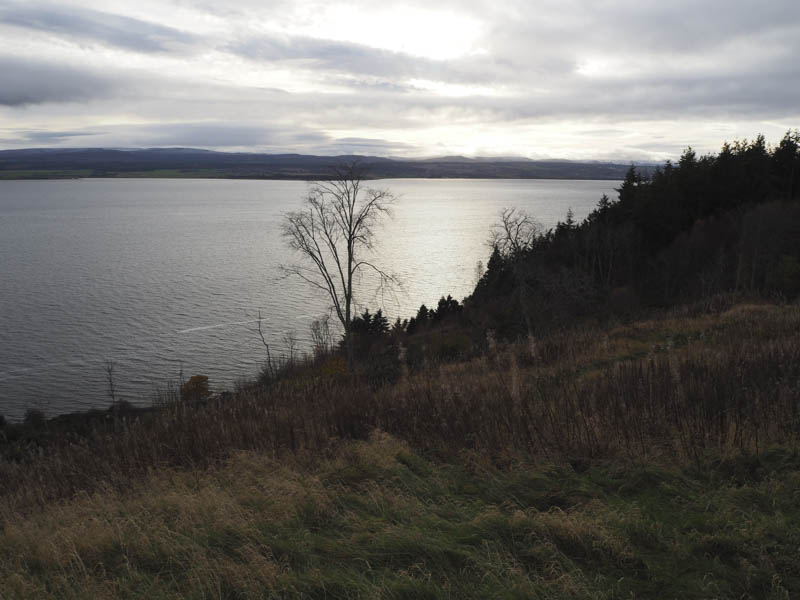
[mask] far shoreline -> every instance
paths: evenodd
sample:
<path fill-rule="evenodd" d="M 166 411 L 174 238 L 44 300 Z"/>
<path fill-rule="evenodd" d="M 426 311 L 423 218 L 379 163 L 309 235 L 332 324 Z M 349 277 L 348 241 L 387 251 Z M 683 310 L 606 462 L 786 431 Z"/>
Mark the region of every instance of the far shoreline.
<path fill-rule="evenodd" d="M 342 165 L 357 164 L 362 171 L 362 179 L 501 179 L 622 180 L 633 165 L 643 174 L 660 163 L 652 161 L 533 159 L 522 157 L 480 157 L 448 156 L 429 158 L 396 158 L 361 155 L 324 156 L 295 154 L 228 153 L 188 148 L 115 149 L 99 148 L 78 148 L 72 149 L 33 148 L 17 150 L 0 150 L 0 180 L 99 178 L 222 179 L 275 180 L 328 180 Z"/>
<path fill-rule="evenodd" d="M 282 176 L 260 177 L 231 176 L 192 174 L 170 175 L 162 175 L 147 173 L 130 173 L 106 174 L 94 176 L 76 175 L 72 174 L 54 175 L 8 176 L 0 171 L 0 181 L 66 181 L 123 179 L 142 180 L 218 180 L 241 181 L 296 181 L 307 182 L 325 180 L 325 176 L 315 177 L 300 177 Z M 392 176 L 370 177 L 364 178 L 369 181 L 414 179 L 419 180 L 479 181 L 484 180 L 511 181 L 533 181 L 537 180 L 548 181 L 622 181 L 624 177 L 573 177 L 549 176 L 535 177 L 476 176 L 472 177 L 462 176 L 422 176 L 409 175 L 405 176 Z"/>

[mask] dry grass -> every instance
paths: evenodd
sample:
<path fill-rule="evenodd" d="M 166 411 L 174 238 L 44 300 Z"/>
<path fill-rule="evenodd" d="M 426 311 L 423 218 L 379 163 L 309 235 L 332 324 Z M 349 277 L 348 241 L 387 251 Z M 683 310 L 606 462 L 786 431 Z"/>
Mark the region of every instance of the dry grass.
<path fill-rule="evenodd" d="M 527 456 L 578 463 L 600 459 L 621 459 L 638 462 L 664 458 L 703 465 L 710 458 L 759 454 L 766 447 L 781 445 L 796 448 L 800 431 L 800 316 L 799 306 L 749 305 L 712 313 L 668 315 L 610 328 L 584 327 L 539 340 L 533 357 L 528 343 L 507 346 L 472 362 L 428 366 L 394 384 L 378 388 L 340 377 L 306 376 L 199 405 L 172 402 L 144 423 L 121 421 L 115 433 L 79 438 L 57 438 L 40 458 L 35 452 L 26 462 L 0 462 L 0 479 L 6 504 L 42 508 L 52 500 L 108 486 L 121 490 L 149 471 L 170 467 L 205 468 L 241 450 L 256 450 L 272 457 L 307 451 L 324 454 L 337 439 L 364 439 L 376 428 L 412 443 L 412 447 L 451 454 L 470 449 L 504 461 Z"/>
<path fill-rule="evenodd" d="M 474 454 L 447 465 L 415 454 L 406 443 L 381 432 L 367 440 L 341 443 L 324 458 L 301 454 L 276 460 L 258 452 L 239 452 L 207 469 L 162 469 L 141 478 L 124 493 L 111 489 L 81 495 L 25 516 L 3 504 L 4 525 L 0 537 L 0 576 L 3 598 L 476 598 L 499 597 L 542 598 L 787 598 L 800 591 L 800 570 L 796 561 L 798 460 L 783 451 L 763 456 L 760 472 L 745 469 L 749 476 L 733 484 L 723 472 L 702 475 L 667 467 L 598 467 L 581 474 L 566 466 L 519 463 L 499 469 Z"/>

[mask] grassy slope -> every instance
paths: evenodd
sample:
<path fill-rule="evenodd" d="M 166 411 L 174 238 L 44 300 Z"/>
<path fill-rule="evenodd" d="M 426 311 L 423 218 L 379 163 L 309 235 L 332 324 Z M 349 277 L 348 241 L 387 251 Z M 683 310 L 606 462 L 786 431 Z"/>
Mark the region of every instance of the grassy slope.
<path fill-rule="evenodd" d="M 757 407 L 787 406 L 790 412 L 800 396 L 797 358 L 798 306 L 740 306 L 717 313 L 676 313 L 609 329 L 589 329 L 540 341 L 537 361 L 524 363 L 524 347 L 513 347 L 495 357 L 409 377 L 365 401 L 376 405 L 374 419 L 394 428 L 394 435 L 374 432 L 368 441 L 337 441 L 272 458 L 272 441 L 234 452 L 207 467 L 163 467 L 164 459 L 129 485 L 95 486 L 64 501 L 43 501 L 43 507 L 32 511 L 18 502 L 49 490 L 31 477 L 10 497 L 0 493 L 0 597 L 259 597 L 382 598 L 790 598 L 800 595 L 800 458 L 785 423 L 749 423 L 747 398 L 757 398 Z M 625 406 L 643 406 L 632 395 L 640 387 L 649 406 L 660 406 L 653 384 L 684 382 L 676 397 L 725 395 L 744 384 L 751 387 L 729 409 L 745 410 L 743 420 L 726 425 L 740 427 L 748 436 L 738 437 L 701 428 L 693 412 L 674 435 L 706 430 L 706 443 L 642 438 L 641 443 L 603 442 L 618 422 L 605 416 L 600 404 L 574 404 L 573 400 L 588 396 L 613 401 L 612 393 L 625 396 Z M 587 429 L 563 435 L 567 443 L 559 453 L 555 439 L 515 453 L 517 403 L 542 397 L 555 399 L 555 387 L 535 387 L 552 376 L 552 386 L 568 379 L 572 392 L 554 402 L 567 419 L 587 413 Z M 212 440 L 238 430 L 222 411 L 214 421 L 184 414 L 180 423 L 219 427 Z M 454 414 L 475 434 L 472 451 L 445 437 Z M 487 424 L 482 432 L 458 406 L 476 406 L 481 397 L 498 417 L 480 416 Z M 404 407 L 408 414 L 422 414 L 418 427 L 408 429 L 380 404 Z M 413 399 L 425 395 L 443 417 L 441 426 L 423 413 Z M 491 445 L 496 436 L 508 435 L 509 445 L 498 454 Z M 647 419 L 622 422 L 634 431 L 646 431 Z M 580 441 L 593 426 L 598 438 L 588 444 Z M 733 387 L 723 387 L 729 371 Z M 587 448 L 599 453 L 587 460 Z"/>
<path fill-rule="evenodd" d="M 798 564 L 800 460 L 786 452 L 770 452 L 756 469 L 745 461 L 730 466 L 734 471 L 701 473 L 654 465 L 621 467 L 600 464 L 580 474 L 565 466 L 519 464 L 500 470 L 466 454 L 457 465 L 427 460 L 387 434 L 376 434 L 367 442 L 347 442 L 322 461 L 276 461 L 254 452 L 235 455 L 222 466 L 201 472 L 165 471 L 153 474 L 124 496 L 107 491 L 53 506 L 28 519 L 7 524 L 0 545 L 0 573 L 6 597 L 260 598 L 265 597 L 364 598 L 738 598 L 743 597 L 788 598 L 800 590 L 800 568 Z"/>

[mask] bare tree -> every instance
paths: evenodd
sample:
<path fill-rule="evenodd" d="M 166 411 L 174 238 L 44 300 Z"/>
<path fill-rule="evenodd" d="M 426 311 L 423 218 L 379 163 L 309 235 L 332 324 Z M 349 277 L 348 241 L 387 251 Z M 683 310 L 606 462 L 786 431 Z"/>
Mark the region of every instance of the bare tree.
<path fill-rule="evenodd" d="M 267 342 L 262 329 L 262 319 L 260 309 L 258 312 L 257 326 L 257 330 L 266 351 L 266 361 L 264 367 L 264 371 L 269 379 L 274 379 L 277 374 L 277 368 L 273 361 L 270 350 L 270 346 Z"/>
<path fill-rule="evenodd" d="M 107 359 L 104 364 L 104 370 L 106 375 L 107 389 L 112 405 L 116 405 L 116 388 L 114 374 L 116 363 L 111 359 Z"/>
<path fill-rule="evenodd" d="M 503 209 L 499 215 L 499 219 L 492 228 L 491 234 L 487 244 L 491 247 L 497 247 L 501 255 L 506 258 L 520 257 L 520 253 L 531 248 L 537 237 L 543 233 L 543 226 L 522 210 L 513 207 Z"/>
<path fill-rule="evenodd" d="M 284 333 L 283 340 L 287 353 L 285 357 L 285 361 L 288 367 L 294 366 L 296 356 L 298 338 L 295 330 L 291 330 Z"/>
<path fill-rule="evenodd" d="M 314 357 L 319 358 L 326 356 L 329 352 L 332 346 L 331 339 L 331 334 L 329 326 L 329 315 L 323 315 L 322 317 L 313 321 L 310 326 L 310 332 L 312 340 Z"/>
<path fill-rule="evenodd" d="M 354 285 L 363 271 L 370 271 L 377 277 L 380 290 L 395 283 L 395 278 L 366 258 L 374 248 L 375 230 L 381 219 L 389 214 L 394 197 L 389 191 L 362 187 L 365 172 L 357 162 L 336 168 L 330 180 L 315 182 L 311 185 L 302 210 L 287 213 L 282 224 L 282 234 L 289 247 L 302 257 L 302 263 L 280 266 L 285 274 L 299 277 L 313 287 L 320 290 L 330 299 L 332 312 L 336 315 L 344 330 L 349 366 L 353 361 L 353 351 L 351 329 L 354 301 Z"/>
<path fill-rule="evenodd" d="M 532 358 L 537 355 L 536 345 L 531 318 L 530 294 L 532 290 L 529 290 L 530 266 L 526 261 L 522 260 L 525 253 L 533 248 L 536 239 L 543 234 L 543 226 L 524 211 L 513 207 L 503 209 L 499 215 L 499 219 L 492 228 L 491 235 L 487 244 L 497 249 L 502 257 L 507 260 L 517 282 L 516 288 L 517 302 L 527 330 L 529 349 Z"/>

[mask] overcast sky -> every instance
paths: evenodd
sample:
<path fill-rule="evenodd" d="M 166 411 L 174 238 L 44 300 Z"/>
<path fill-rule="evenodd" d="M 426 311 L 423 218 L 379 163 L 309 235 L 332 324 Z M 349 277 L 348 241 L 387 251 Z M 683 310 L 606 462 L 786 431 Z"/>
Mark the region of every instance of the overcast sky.
<path fill-rule="evenodd" d="M 131 147 L 184 146 L 226 150 L 333 154 L 352 153 L 399 156 L 464 155 L 636 160 L 674 158 L 689 144 L 702 152 L 718 150 L 723 141 L 764 134 L 776 144 L 787 129 L 800 127 L 800 0 L 637 0 L 470 0 L 430 2 L 263 0 L 121 0 L 54 2 L 0 0 L 0 149 L 54 146 Z"/>

